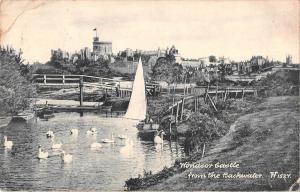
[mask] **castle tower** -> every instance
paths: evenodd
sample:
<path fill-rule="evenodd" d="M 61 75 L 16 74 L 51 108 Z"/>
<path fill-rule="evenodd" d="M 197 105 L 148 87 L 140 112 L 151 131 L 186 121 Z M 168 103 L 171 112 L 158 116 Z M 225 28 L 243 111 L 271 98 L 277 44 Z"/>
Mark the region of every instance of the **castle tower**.
<path fill-rule="evenodd" d="M 289 54 L 286 58 L 286 64 L 288 65 L 292 64 L 292 56 L 290 55 Z"/>
<path fill-rule="evenodd" d="M 99 56 L 107 56 L 112 55 L 112 42 L 106 41 L 99 41 L 99 37 L 97 35 L 97 30 L 96 28 L 93 30 L 96 30 L 96 35 L 93 39 L 93 55 L 97 58 L 99 58 Z"/>

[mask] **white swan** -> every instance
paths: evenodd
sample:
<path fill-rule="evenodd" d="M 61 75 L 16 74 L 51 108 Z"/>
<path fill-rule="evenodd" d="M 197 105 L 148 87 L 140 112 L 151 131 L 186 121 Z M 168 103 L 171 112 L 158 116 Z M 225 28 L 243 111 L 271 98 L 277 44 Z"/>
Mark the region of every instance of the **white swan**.
<path fill-rule="evenodd" d="M 114 143 L 115 142 L 114 137 L 114 133 L 111 133 L 111 139 L 102 139 L 102 142 L 105 143 Z"/>
<path fill-rule="evenodd" d="M 53 131 L 49 130 L 46 134 L 46 137 L 49 138 L 53 138 L 54 136 L 54 135 Z"/>
<path fill-rule="evenodd" d="M 4 136 L 4 147 L 7 148 L 12 148 L 13 144 L 13 142 L 12 141 L 8 141 L 7 138 L 7 136 Z"/>
<path fill-rule="evenodd" d="M 97 129 L 95 128 L 90 128 L 90 130 L 94 133 L 98 132 L 97 131 Z"/>
<path fill-rule="evenodd" d="M 42 150 L 41 145 L 39 145 L 38 158 L 40 159 L 44 159 L 48 158 L 48 152 L 44 150 Z"/>
<path fill-rule="evenodd" d="M 61 149 L 62 145 L 61 141 L 60 143 L 55 143 L 53 138 L 51 138 L 52 144 L 51 148 L 55 150 L 60 149 Z"/>
<path fill-rule="evenodd" d="M 64 163 L 68 163 L 72 162 L 72 155 L 70 154 L 66 154 L 65 151 L 62 151 L 61 156 L 61 158 Z"/>
<path fill-rule="evenodd" d="M 127 156 L 130 155 L 133 151 L 133 141 L 131 140 L 126 139 L 125 142 L 125 146 L 120 149 L 120 154 L 125 155 L 123 156 Z"/>
<path fill-rule="evenodd" d="M 125 135 L 120 134 L 119 136 L 118 134 L 118 138 L 124 140 L 122 139 L 127 139 L 127 136 Z"/>
<path fill-rule="evenodd" d="M 102 147 L 103 146 L 99 143 L 95 142 L 96 143 L 92 143 L 90 147 L 92 148 L 90 149 L 98 149 Z"/>
<path fill-rule="evenodd" d="M 165 135 L 164 131 L 161 131 L 159 135 L 159 131 L 154 138 L 154 143 L 157 144 L 162 144 L 163 142 L 163 135 Z"/>
<path fill-rule="evenodd" d="M 90 135 L 93 134 L 91 135 L 97 134 L 97 132 L 96 128 L 89 128 L 91 129 L 86 132 L 89 136 Z"/>
<path fill-rule="evenodd" d="M 70 132 L 71 135 L 78 135 L 78 129 L 71 129 Z"/>

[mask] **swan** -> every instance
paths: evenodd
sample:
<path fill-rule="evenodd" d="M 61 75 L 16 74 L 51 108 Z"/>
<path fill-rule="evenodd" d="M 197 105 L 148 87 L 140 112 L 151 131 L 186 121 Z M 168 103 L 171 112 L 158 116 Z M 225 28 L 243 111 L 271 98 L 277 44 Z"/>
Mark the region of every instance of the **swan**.
<path fill-rule="evenodd" d="M 94 133 L 98 132 L 97 131 L 97 129 L 95 128 L 90 128 L 90 130 Z"/>
<path fill-rule="evenodd" d="M 4 147 L 7 148 L 12 148 L 13 144 L 13 142 L 12 141 L 8 141 L 7 138 L 7 136 L 4 136 Z"/>
<path fill-rule="evenodd" d="M 44 159 L 48 158 L 48 152 L 44 150 L 42 150 L 41 145 L 39 145 L 38 158 L 40 159 Z"/>
<path fill-rule="evenodd" d="M 46 134 L 46 137 L 49 138 L 53 138 L 54 136 L 54 135 L 53 131 L 49 130 Z"/>
<path fill-rule="evenodd" d="M 71 135 L 78 135 L 78 129 L 71 129 L 70 132 Z"/>
<path fill-rule="evenodd" d="M 95 142 L 96 143 L 92 143 L 90 147 L 93 149 L 98 149 L 102 147 L 103 146 L 99 143 Z"/>
<path fill-rule="evenodd" d="M 114 137 L 114 133 L 111 133 L 111 139 L 102 139 L 102 142 L 105 143 L 114 143 L 115 142 Z"/>
<path fill-rule="evenodd" d="M 70 154 L 66 154 L 65 151 L 62 151 L 61 156 L 61 158 L 64 163 L 68 163 L 72 162 L 72 155 Z"/>
<path fill-rule="evenodd" d="M 132 153 L 133 151 L 133 141 L 131 140 L 125 140 L 125 146 L 120 149 L 120 154 L 124 155 L 125 156 L 126 156 Z"/>
<path fill-rule="evenodd" d="M 89 128 L 91 129 L 86 132 L 88 135 L 92 134 L 93 135 L 97 133 L 97 132 L 96 128 Z"/>
<path fill-rule="evenodd" d="M 163 131 L 161 131 L 159 135 L 159 131 L 154 138 L 154 143 L 157 144 L 162 144 L 163 142 L 163 135 L 165 135 L 165 132 Z"/>
<path fill-rule="evenodd" d="M 62 147 L 62 143 L 55 143 L 53 138 L 51 138 L 52 144 L 51 148 L 55 150 L 56 149 L 60 149 Z"/>
<path fill-rule="evenodd" d="M 127 136 L 125 135 L 120 134 L 119 136 L 118 134 L 118 138 L 124 140 L 122 139 L 127 139 Z"/>

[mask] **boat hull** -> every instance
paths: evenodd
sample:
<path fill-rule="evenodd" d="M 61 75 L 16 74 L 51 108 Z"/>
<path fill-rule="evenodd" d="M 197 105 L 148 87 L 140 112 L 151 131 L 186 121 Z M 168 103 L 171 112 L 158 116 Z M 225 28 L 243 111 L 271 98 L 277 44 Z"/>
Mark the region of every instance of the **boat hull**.
<path fill-rule="evenodd" d="M 138 131 L 139 129 L 138 136 L 139 138 L 144 141 L 153 141 L 156 134 L 158 132 L 159 124 L 151 124 L 141 123 L 137 125 Z"/>
<path fill-rule="evenodd" d="M 155 130 L 149 130 L 147 131 L 140 131 L 138 132 L 138 136 L 141 140 L 146 141 L 153 141 L 156 133 L 158 132 Z"/>

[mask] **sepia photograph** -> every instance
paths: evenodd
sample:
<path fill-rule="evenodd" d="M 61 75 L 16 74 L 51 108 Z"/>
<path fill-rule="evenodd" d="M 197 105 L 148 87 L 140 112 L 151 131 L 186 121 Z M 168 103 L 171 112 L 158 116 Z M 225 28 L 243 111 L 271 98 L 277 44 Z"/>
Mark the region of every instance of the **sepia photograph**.
<path fill-rule="evenodd" d="M 299 162 L 300 110 L 300 0 L 100 0 L 0 0 L 0 191 L 296 191 L 300 190 Z"/>

